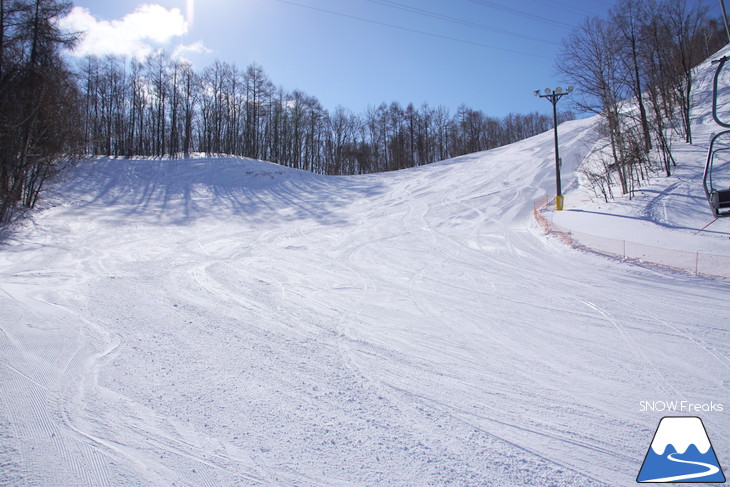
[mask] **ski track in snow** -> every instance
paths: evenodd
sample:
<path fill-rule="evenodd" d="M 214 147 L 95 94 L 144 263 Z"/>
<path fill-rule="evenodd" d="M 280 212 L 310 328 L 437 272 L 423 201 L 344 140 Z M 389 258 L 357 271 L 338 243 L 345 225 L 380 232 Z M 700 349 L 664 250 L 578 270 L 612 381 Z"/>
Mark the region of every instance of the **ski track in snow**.
<path fill-rule="evenodd" d="M 410 170 L 371 176 L 327 178 L 246 159 L 195 159 L 184 161 L 97 160 L 82 163 L 52 187 L 48 205 L 0 246 L 0 485 L 34 486 L 447 485 L 607 486 L 633 483 L 660 413 L 639 412 L 641 400 L 683 400 L 729 404 L 730 282 L 645 268 L 577 251 L 541 234 L 532 220 L 533 200 L 552 191 L 552 132 L 506 147 Z M 574 181 L 576 166 L 596 141 L 591 119 L 561 125 L 565 181 Z M 717 452 L 730 451 L 727 415 L 715 414 L 707 421 Z M 645 210 L 660 223 L 670 218 L 659 198 Z"/>

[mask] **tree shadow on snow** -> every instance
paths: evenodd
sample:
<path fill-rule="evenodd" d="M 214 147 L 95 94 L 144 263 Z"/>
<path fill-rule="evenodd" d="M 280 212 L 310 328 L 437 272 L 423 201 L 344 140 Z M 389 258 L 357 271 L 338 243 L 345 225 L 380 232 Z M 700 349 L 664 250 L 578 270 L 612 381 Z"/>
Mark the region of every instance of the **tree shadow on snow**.
<path fill-rule="evenodd" d="M 327 177 L 255 160 L 231 158 L 186 160 L 118 160 L 102 159 L 78 164 L 56 192 L 64 199 L 72 202 L 81 211 L 101 207 L 104 211 L 93 213 L 111 219 L 130 219 L 129 223 L 186 225 L 203 218 L 238 219 L 252 224 L 270 221 L 286 221 L 313 220 L 321 224 L 334 225 L 346 223 L 347 213 L 336 211 L 359 199 L 373 197 L 383 192 L 383 185 L 372 178 Z"/>

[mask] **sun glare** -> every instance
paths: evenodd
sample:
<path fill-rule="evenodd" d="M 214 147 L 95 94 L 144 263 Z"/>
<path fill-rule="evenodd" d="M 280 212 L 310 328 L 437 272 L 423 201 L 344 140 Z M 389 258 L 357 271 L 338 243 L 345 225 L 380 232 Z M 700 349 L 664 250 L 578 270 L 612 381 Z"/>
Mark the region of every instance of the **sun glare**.
<path fill-rule="evenodd" d="M 194 0 L 187 0 L 186 13 L 186 19 L 189 26 L 189 27 L 193 27 L 194 17 Z"/>

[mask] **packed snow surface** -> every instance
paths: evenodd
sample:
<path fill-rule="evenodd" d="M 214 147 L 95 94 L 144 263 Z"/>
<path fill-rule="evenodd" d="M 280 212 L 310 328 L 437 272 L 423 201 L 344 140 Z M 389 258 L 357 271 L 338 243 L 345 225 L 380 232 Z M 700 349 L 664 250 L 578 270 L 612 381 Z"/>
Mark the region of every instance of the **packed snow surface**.
<path fill-rule="evenodd" d="M 7 239 L 0 252 L 0 484 L 57 486 L 168 485 L 625 485 L 635 478 L 661 413 L 641 412 L 640 401 L 679 400 L 730 405 L 730 284 L 726 281 L 640 267 L 577 251 L 541 234 L 532 219 L 533 199 L 551 192 L 552 133 L 514 145 L 412 170 L 362 177 L 322 177 L 252 160 L 215 158 L 178 161 L 102 160 L 81 163 L 51 189 L 49 206 Z M 562 125 L 565 157 L 574 167 L 595 140 L 592 119 Z M 703 418 L 719 453 L 730 451 L 728 414 L 712 413 Z"/>
<path fill-rule="evenodd" d="M 533 200 L 552 193 L 554 169 L 551 132 L 506 147 L 401 172 L 357 177 L 323 177 L 253 160 L 220 158 L 167 161 L 99 159 L 80 163 L 49 189 L 44 208 L 6 237 L 0 249 L 0 485 L 26 486 L 469 485 L 512 486 L 632 486 L 662 415 L 701 415 L 722 465 L 730 462 L 730 281 L 635 265 L 577 250 L 541 233 L 533 220 Z M 595 118 L 565 123 L 560 128 L 565 181 L 575 181 L 577 165 L 596 143 Z M 645 407 L 671 401 L 701 409 L 670 412 Z M 710 237 L 715 248 L 728 244 L 715 233 Z M 728 232 L 728 224 L 719 222 L 714 232 Z"/>

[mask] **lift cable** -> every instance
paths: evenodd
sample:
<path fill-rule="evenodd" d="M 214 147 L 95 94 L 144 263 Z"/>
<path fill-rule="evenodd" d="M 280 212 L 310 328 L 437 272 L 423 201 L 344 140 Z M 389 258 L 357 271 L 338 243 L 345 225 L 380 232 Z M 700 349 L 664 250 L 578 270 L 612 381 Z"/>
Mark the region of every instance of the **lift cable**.
<path fill-rule="evenodd" d="M 484 24 L 461 19 L 441 14 L 428 10 L 410 6 L 390 0 L 366 0 L 369 2 L 429 17 L 457 24 L 495 32 L 501 34 L 546 44 L 560 45 L 559 42 L 538 38 L 516 32 L 494 27 Z"/>
<path fill-rule="evenodd" d="M 469 0 L 470 2 L 517 16 L 535 21 L 560 27 L 573 29 L 574 25 L 540 16 L 502 5 L 486 0 Z"/>
<path fill-rule="evenodd" d="M 555 0 L 530 0 L 533 2 L 548 8 L 553 9 L 564 10 L 562 11 L 578 14 L 582 16 L 594 16 L 597 14 L 588 10 L 577 7 L 574 5 L 569 5 L 563 4 Z"/>
<path fill-rule="evenodd" d="M 303 4 L 289 0 L 277 0 L 276 1 L 289 5 L 335 15 L 368 23 L 432 37 L 461 43 L 504 52 L 537 58 L 550 59 L 550 57 L 532 52 L 521 51 L 457 38 L 394 24 L 379 21 L 345 13 L 313 6 Z"/>

